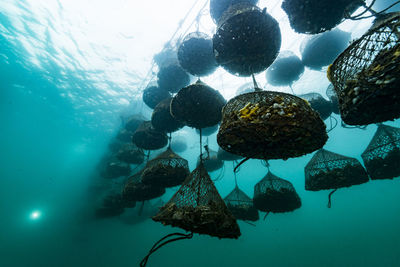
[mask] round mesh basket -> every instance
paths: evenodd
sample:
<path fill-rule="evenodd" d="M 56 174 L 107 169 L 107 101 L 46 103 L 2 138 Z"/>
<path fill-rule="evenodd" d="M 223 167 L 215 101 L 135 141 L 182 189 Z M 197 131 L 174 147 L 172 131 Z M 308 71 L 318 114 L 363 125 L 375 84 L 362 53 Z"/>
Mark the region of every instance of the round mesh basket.
<path fill-rule="evenodd" d="M 132 133 L 136 131 L 136 130 L 142 122 L 146 120 L 143 115 L 139 114 L 135 114 L 137 115 L 130 116 L 127 120 L 125 124 L 125 129 L 128 131 L 132 132 Z"/>
<path fill-rule="evenodd" d="M 302 57 L 302 61 L 304 65 L 311 69 L 316 70 L 321 70 L 322 67 L 327 66 L 332 63 L 340 53 L 344 51 L 349 44 L 351 34 L 347 32 L 342 31 L 338 29 L 334 29 L 334 30 L 311 36 L 303 41 L 300 48 Z"/>
<path fill-rule="evenodd" d="M 203 128 L 213 126 L 219 123 L 221 119 L 221 111 L 226 102 L 222 95 L 217 91 L 202 82 L 199 80 L 194 84 L 190 85 L 180 90 L 172 99 L 170 109 L 172 116 L 186 125 L 195 128 Z"/>
<path fill-rule="evenodd" d="M 331 29 L 341 23 L 345 16 L 345 14 L 351 14 L 365 2 L 364 0 L 334 0 L 336 1 L 328 0 L 284 0 L 282 3 L 282 8 L 288 16 L 290 24 L 293 30 L 299 33 L 314 34 L 323 32 Z"/>
<path fill-rule="evenodd" d="M 249 221 L 255 221 L 259 220 L 259 215 L 258 211 L 253 204 L 253 200 L 249 197 L 237 186 L 224 198 L 224 200 L 227 206 L 236 219 L 240 220 Z"/>
<path fill-rule="evenodd" d="M 329 99 L 330 99 L 332 107 L 332 112 L 336 114 L 340 114 L 339 107 L 339 105 L 338 98 L 334 89 L 334 88 L 333 84 L 331 84 L 327 87 L 326 94 Z"/>
<path fill-rule="evenodd" d="M 106 162 L 101 171 L 101 176 L 105 178 L 118 178 L 122 176 L 127 176 L 130 174 L 131 170 L 130 166 L 128 163 L 122 162 L 117 159 L 113 157 Z"/>
<path fill-rule="evenodd" d="M 249 3 L 253 5 L 257 5 L 258 1 L 259 0 L 211 0 L 210 3 L 210 14 L 215 23 L 218 23 L 219 20 L 222 15 L 230 6 L 238 3 L 245 2 Z"/>
<path fill-rule="evenodd" d="M 217 63 L 230 73 L 239 76 L 249 76 L 263 71 L 270 66 L 277 56 L 281 45 L 281 35 L 279 25 L 274 18 L 264 11 L 262 11 L 257 7 L 248 3 L 240 3 L 232 6 L 224 13 L 219 22 L 217 31 L 213 38 L 213 42 L 214 52 Z"/>
<path fill-rule="evenodd" d="M 152 109 L 154 109 L 156 105 L 162 101 L 163 100 L 170 97 L 170 93 L 164 89 L 160 87 L 156 86 L 149 86 L 151 87 L 147 87 L 143 92 L 142 98 L 144 103 L 149 107 Z"/>
<path fill-rule="evenodd" d="M 184 126 L 182 122 L 177 121 L 174 117 L 173 118 L 170 112 L 170 105 L 172 98 L 170 97 L 163 100 L 154 108 L 151 119 L 151 123 L 154 128 L 159 131 L 170 133 L 178 130 Z"/>
<path fill-rule="evenodd" d="M 203 157 L 203 163 L 205 168 L 208 172 L 212 172 L 222 168 L 224 164 L 224 162 L 218 158 L 217 152 L 213 151 L 212 149 L 208 149 L 208 151 L 204 153 L 203 154 L 202 159 Z M 200 165 L 200 158 L 199 156 L 197 163 L 197 165 Z"/>
<path fill-rule="evenodd" d="M 123 145 L 122 146 L 119 150 L 116 155 L 117 159 L 124 162 L 132 164 L 139 164 L 143 163 L 144 159 L 144 155 L 143 151 L 133 144 L 128 143 Z"/>
<path fill-rule="evenodd" d="M 125 129 L 121 129 L 118 133 L 116 137 L 119 141 L 124 142 L 130 142 L 132 138 L 133 132 L 129 131 Z"/>
<path fill-rule="evenodd" d="M 186 73 L 178 63 L 172 63 L 170 64 L 162 67 L 159 71 L 157 75 L 158 79 L 158 83 L 159 87 L 164 88 L 170 92 L 172 93 L 176 93 L 177 92 L 182 88 L 186 86 L 190 83 L 190 77 L 188 73 Z"/>
<path fill-rule="evenodd" d="M 333 85 L 339 100 L 340 113 L 343 121 L 347 124 L 352 125 L 365 125 L 399 118 L 400 114 L 400 91 L 398 90 L 400 86 L 400 43 L 399 41 L 400 13 L 386 15 L 382 20 L 378 20 L 369 31 L 360 38 L 352 43 L 335 61 L 328 70 L 328 77 Z"/>
<path fill-rule="evenodd" d="M 145 184 L 141 183 L 141 177 L 142 171 L 141 171 L 129 177 L 122 191 L 122 199 L 125 201 L 144 201 L 160 197 L 165 193 L 165 188 L 153 185 Z"/>
<path fill-rule="evenodd" d="M 233 154 L 226 151 L 221 148 L 219 148 L 217 153 L 217 157 L 219 160 L 226 161 L 234 161 L 242 159 L 242 157 L 238 155 Z"/>
<path fill-rule="evenodd" d="M 267 70 L 266 73 L 266 78 L 269 84 L 276 86 L 287 86 L 292 85 L 292 83 L 298 80 L 303 73 L 305 68 L 303 63 L 300 58 L 296 56 L 293 52 L 289 51 L 284 51 L 279 54 L 277 58 Z"/>
<path fill-rule="evenodd" d="M 160 149 L 166 146 L 168 142 L 168 140 L 167 135 L 163 132 L 158 131 L 153 128 L 150 121 L 144 121 L 138 128 L 135 132 L 132 137 L 132 142 L 138 147 L 147 150 L 155 150 Z"/>
<path fill-rule="evenodd" d="M 169 148 L 167 150 L 148 162 L 142 173 L 141 178 L 143 184 L 147 184 L 166 188 L 181 185 L 182 183 L 190 173 L 188 165 L 188 161 L 184 159 L 175 153 Z"/>
<path fill-rule="evenodd" d="M 368 174 L 357 159 L 348 157 L 328 151 L 324 149 L 321 149 L 314 155 L 305 168 L 305 189 L 311 191 L 316 191 L 330 189 L 336 189 L 364 183 L 369 181 Z"/>
<path fill-rule="evenodd" d="M 237 96 L 229 101 L 223 109 L 223 119 L 217 136 L 217 140 L 220 147 L 228 152 L 250 158 L 267 159 L 286 159 L 292 157 L 297 157 L 309 153 L 322 147 L 327 140 L 326 127 L 318 114 L 309 105 L 306 101 L 296 96 L 284 93 L 268 91 L 260 91 L 258 92 L 248 93 Z"/>
<path fill-rule="evenodd" d="M 194 32 L 189 34 L 184 38 L 179 47 L 178 52 L 178 59 L 181 67 L 189 73 L 195 76 L 206 76 L 212 74 L 216 69 L 218 65 L 217 65 L 213 51 L 213 45 L 212 40 L 207 34 L 200 32 Z"/>
<path fill-rule="evenodd" d="M 155 63 L 157 64 L 159 69 L 160 69 L 169 65 L 172 63 L 178 63 L 177 53 L 176 49 L 169 46 L 168 46 L 154 56 L 153 58 Z"/>
<path fill-rule="evenodd" d="M 392 179 L 396 177 L 400 176 L 400 129 L 386 125 L 380 124 L 377 129 L 373 137 L 368 146 L 362 154 L 361 156 L 367 171 L 371 179 Z"/>
<path fill-rule="evenodd" d="M 326 100 L 318 93 L 309 93 L 307 94 L 299 95 L 299 97 L 304 99 L 307 100 L 312 108 L 317 111 L 322 119 L 323 120 L 327 119 L 331 114 L 332 112 L 332 106 L 331 102 Z"/>
<path fill-rule="evenodd" d="M 157 215 L 153 217 L 153 220 L 164 224 L 182 228 L 182 229 L 196 233 L 209 235 L 220 238 L 237 238 L 241 235 L 240 230 L 235 218 L 226 206 L 214 185 L 210 177 L 202 164 L 201 164 L 189 175 L 180 188 L 166 204 L 162 207 Z"/>
<path fill-rule="evenodd" d="M 301 207 L 301 200 L 295 189 L 292 184 L 288 181 L 273 175 L 269 170 L 267 175 L 259 182 L 255 185 L 254 190 L 254 194 L 253 201 L 254 205 L 258 210 L 266 212 L 279 213 L 289 212 Z"/>

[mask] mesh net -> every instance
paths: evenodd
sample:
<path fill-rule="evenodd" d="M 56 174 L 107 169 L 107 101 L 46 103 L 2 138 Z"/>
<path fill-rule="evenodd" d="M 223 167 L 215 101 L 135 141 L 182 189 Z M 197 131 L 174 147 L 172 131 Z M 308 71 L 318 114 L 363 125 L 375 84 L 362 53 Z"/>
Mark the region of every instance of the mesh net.
<path fill-rule="evenodd" d="M 130 174 L 131 170 L 130 166 L 128 163 L 122 162 L 117 159 L 113 157 L 107 161 L 101 172 L 101 176 L 105 178 L 117 178 L 123 176 L 127 176 Z"/>
<path fill-rule="evenodd" d="M 180 90 L 173 98 L 171 102 L 171 113 L 173 117 L 190 127 L 201 128 L 209 127 L 219 123 L 221 119 L 221 111 L 226 102 L 222 95 L 217 91 L 198 80 L 197 82 Z"/>
<path fill-rule="evenodd" d="M 217 31 L 213 38 L 214 54 L 219 65 L 232 74 L 240 76 L 249 76 L 254 73 L 259 73 L 269 67 L 278 55 L 281 44 L 281 35 L 279 25 L 274 18 L 265 12 L 263 12 L 257 7 L 248 3 L 241 3 L 232 6 L 224 13 L 219 22 Z"/>
<path fill-rule="evenodd" d="M 190 83 L 190 77 L 188 73 L 186 73 L 178 63 L 173 63 L 166 66 L 163 66 L 160 70 L 157 75 L 158 79 L 158 85 L 162 88 L 164 88 L 172 93 L 176 93 L 177 92 L 182 88 L 186 86 Z"/>
<path fill-rule="evenodd" d="M 260 182 L 255 185 L 254 190 L 253 204 L 259 211 L 278 213 L 288 212 L 292 211 L 301 207 L 301 200 L 292 184 L 288 181 L 273 175 L 269 170 L 267 174 Z"/>
<path fill-rule="evenodd" d="M 365 151 L 361 155 L 368 173 L 372 179 L 391 179 L 400 176 L 400 129 L 398 128 L 380 124 L 376 132 Z"/>
<path fill-rule="evenodd" d="M 305 70 L 303 62 L 293 52 L 289 51 L 282 51 L 266 72 L 266 78 L 269 84 L 276 86 L 287 86 L 298 80 Z"/>
<path fill-rule="evenodd" d="M 165 188 L 153 185 L 145 184 L 142 183 L 141 180 L 142 171 L 141 171 L 129 177 L 122 191 L 122 197 L 124 201 L 143 201 L 153 199 L 162 196 L 165 192 Z"/>
<path fill-rule="evenodd" d="M 328 0 L 284 0 L 282 4 L 282 9 L 285 11 L 289 18 L 290 25 L 296 32 L 301 33 L 314 34 L 323 32 L 331 29 L 342 22 L 346 13 L 351 14 L 365 2 L 362 0 L 334 0 L 336 1 Z"/>
<path fill-rule="evenodd" d="M 133 133 L 139 126 L 142 122 L 146 120 L 141 114 L 137 114 L 128 118 L 125 124 L 125 129 Z"/>
<path fill-rule="evenodd" d="M 329 99 L 330 99 L 332 108 L 332 112 L 336 114 L 338 114 L 340 113 L 339 109 L 339 105 L 338 98 L 334 89 L 334 88 L 333 84 L 331 84 L 327 87 L 326 94 Z"/>
<path fill-rule="evenodd" d="M 143 101 L 146 105 L 152 109 L 154 109 L 156 105 L 166 98 L 170 97 L 170 93 L 163 88 L 155 86 L 149 86 L 151 87 L 147 87 L 143 92 L 143 96 L 142 97 Z"/>
<path fill-rule="evenodd" d="M 357 159 L 348 157 L 328 151 L 324 149 L 321 149 L 315 154 L 305 168 L 305 190 L 316 191 L 327 189 L 334 189 L 356 185 L 368 182 L 369 178 L 365 170 Z"/>
<path fill-rule="evenodd" d="M 167 135 L 163 132 L 158 131 L 153 128 L 150 121 L 144 121 L 138 128 L 133 135 L 132 138 L 133 143 L 138 147 L 147 150 L 154 150 L 162 148 L 167 145 L 168 141 Z"/>
<path fill-rule="evenodd" d="M 178 52 L 178 56 L 179 62 L 183 69 L 184 69 L 191 74 L 197 76 L 205 76 L 209 75 L 214 72 L 217 67 L 217 65 L 213 51 L 213 44 L 211 38 L 207 34 L 199 32 L 194 32 L 187 35 L 183 40 L 179 47 Z"/>
<path fill-rule="evenodd" d="M 162 187 L 173 187 L 181 184 L 186 178 L 189 174 L 188 161 L 176 154 L 169 148 L 167 150 L 159 155 L 155 158 L 148 162 L 142 173 L 141 178 L 143 183 L 146 184 Z"/>
<path fill-rule="evenodd" d="M 132 164 L 139 164 L 143 163 L 144 159 L 144 154 L 142 150 L 137 147 L 133 144 L 127 144 L 129 143 L 122 145 L 118 152 L 117 151 L 116 157 L 121 161 Z"/>
<path fill-rule="evenodd" d="M 231 153 L 246 157 L 262 159 L 283 159 L 300 156 L 309 153 L 322 147 L 325 143 L 327 139 L 326 129 L 325 125 L 318 114 L 302 99 L 293 95 L 277 92 L 267 91 L 242 94 L 235 97 L 228 102 L 223 109 L 223 119 L 217 137 L 218 144 L 225 150 Z"/>
<path fill-rule="evenodd" d="M 354 42 L 339 56 L 328 70 L 328 77 L 333 84 L 339 99 L 341 117 L 346 124 L 353 125 L 364 125 L 398 118 L 400 114 L 400 92 L 398 89 L 400 86 L 400 33 L 400 13 L 386 15 L 385 19 L 377 21 L 371 29 L 359 39 Z"/>
<path fill-rule="evenodd" d="M 170 112 L 170 105 L 172 98 L 170 97 L 163 100 L 154 108 L 151 119 L 151 123 L 152 125 L 156 130 L 170 133 L 178 130 L 184 126 L 182 123 L 178 121 L 173 117 L 172 116 Z"/>
<path fill-rule="evenodd" d="M 331 114 L 332 112 L 332 103 L 326 100 L 318 93 L 309 93 L 307 94 L 300 95 L 298 96 L 308 101 L 312 108 L 318 112 L 322 119 L 323 120 L 327 119 Z"/>
<path fill-rule="evenodd" d="M 235 218 L 226 206 L 214 185 L 203 165 L 200 165 L 189 175 L 180 188 L 169 201 L 161 208 L 159 213 L 152 220 L 161 222 L 165 225 L 172 225 L 194 233 L 205 234 L 221 238 L 238 238 L 240 235 L 240 230 Z"/>
<path fill-rule="evenodd" d="M 247 2 L 251 4 L 256 5 L 258 2 L 258 0 L 211 0 L 210 3 L 210 14 L 215 23 L 219 23 L 218 22 L 223 13 L 224 12 L 232 5 L 242 2 Z"/>
<path fill-rule="evenodd" d="M 224 199 L 225 202 L 228 208 L 232 213 L 236 219 L 241 220 L 257 221 L 259 218 L 258 210 L 254 207 L 252 199 L 245 194 L 237 185 L 230 194 L 228 194 Z"/>

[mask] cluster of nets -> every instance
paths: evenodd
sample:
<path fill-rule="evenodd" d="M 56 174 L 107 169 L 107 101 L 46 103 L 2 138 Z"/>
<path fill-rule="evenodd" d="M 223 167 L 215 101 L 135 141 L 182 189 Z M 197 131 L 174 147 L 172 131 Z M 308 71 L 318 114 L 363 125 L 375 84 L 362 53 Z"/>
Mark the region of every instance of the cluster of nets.
<path fill-rule="evenodd" d="M 160 186 L 147 184 L 142 183 L 141 176 L 143 171 L 139 171 L 128 178 L 126 182 L 122 191 L 122 199 L 125 201 L 144 201 L 156 198 L 162 196 L 165 192 L 165 188 Z"/>
<path fill-rule="evenodd" d="M 175 153 L 169 148 L 167 150 L 148 162 L 141 175 L 141 180 L 143 184 L 161 187 L 172 187 L 176 186 L 181 185 L 186 178 L 189 174 L 188 161 L 184 159 Z"/>
<path fill-rule="evenodd" d="M 322 119 L 323 120 L 327 119 L 331 114 L 332 112 L 332 105 L 330 101 L 328 101 L 322 97 L 323 96 L 318 93 L 310 93 L 301 95 L 298 96 L 306 100 L 307 100 L 311 107 L 318 112 Z"/>
<path fill-rule="evenodd" d="M 210 177 L 201 163 L 186 179 L 180 188 L 166 204 L 161 208 L 159 213 L 152 220 L 161 222 L 165 225 L 170 225 L 184 229 L 195 233 L 204 234 L 221 238 L 238 238 L 240 235 L 240 230 L 235 218 L 226 206 L 214 185 Z"/>
<path fill-rule="evenodd" d="M 400 86 L 400 36 L 399 32 L 400 22 L 400 13 L 386 15 L 383 19 L 377 20 L 371 29 L 359 39 L 354 42 L 339 56 L 328 70 L 328 77 L 332 83 L 339 99 L 341 117 L 346 124 L 353 125 L 363 125 L 391 120 L 400 117 L 400 91 L 398 90 Z"/>
<path fill-rule="evenodd" d="M 132 138 L 133 143 L 138 147 L 147 150 L 154 150 L 162 148 L 166 146 L 168 142 L 168 138 L 166 134 L 162 132 L 155 130 L 151 124 L 151 121 L 144 121 L 138 128 L 133 135 Z"/>
<path fill-rule="evenodd" d="M 228 208 L 232 213 L 236 219 L 240 220 L 249 221 L 257 221 L 259 218 L 258 210 L 253 206 L 253 200 L 249 197 L 237 186 L 236 186 L 231 193 L 228 194 L 224 199 L 225 202 Z"/>
<path fill-rule="evenodd" d="M 254 190 L 254 194 L 253 201 L 254 205 L 258 210 L 266 212 L 279 213 L 288 212 L 292 211 L 301 207 L 301 200 L 295 189 L 292 184 L 288 181 L 278 177 L 268 171 L 267 175 L 259 182 L 255 185 Z"/>
<path fill-rule="evenodd" d="M 125 125 L 126 126 L 124 126 L 126 130 L 132 132 L 132 133 L 136 131 L 136 130 L 142 122 L 146 120 L 144 116 L 140 114 L 136 114 L 131 116 L 126 120 Z M 131 141 L 130 139 L 129 141 Z"/>
<path fill-rule="evenodd" d="M 218 64 L 232 74 L 240 76 L 246 76 L 263 71 L 270 66 L 277 56 L 281 45 L 281 35 L 279 25 L 275 19 L 267 13 L 262 11 L 256 6 L 243 2 L 232 6 L 225 12 L 219 21 L 217 31 L 213 38 L 214 53 Z"/>
<path fill-rule="evenodd" d="M 286 159 L 290 157 L 296 157 L 309 153 L 322 147 L 327 140 L 326 127 L 318 114 L 302 99 L 294 95 L 277 92 L 265 91 L 248 93 L 237 96 L 229 101 L 223 109 L 223 119 L 217 136 L 217 140 L 220 147 L 229 152 L 235 154 L 245 157 L 263 159 Z"/>
<path fill-rule="evenodd" d="M 182 123 L 178 121 L 171 115 L 170 110 L 170 104 L 172 99 L 173 98 L 169 97 L 157 104 L 153 111 L 151 119 L 151 123 L 154 128 L 159 131 L 164 132 L 170 133 L 178 130 L 184 126 L 183 123 Z"/>
<path fill-rule="evenodd" d="M 376 132 L 365 151 L 361 155 L 368 173 L 372 179 L 392 179 L 396 177 L 400 176 L 400 129 L 386 125 L 380 124 Z"/>
<path fill-rule="evenodd" d="M 116 138 L 117 139 L 122 142 L 130 142 L 132 138 L 133 132 L 125 129 L 120 129 L 120 130 L 117 135 Z"/>
<path fill-rule="evenodd" d="M 300 58 L 297 57 L 293 52 L 289 51 L 282 51 L 278 56 L 274 62 L 270 65 L 266 72 L 266 78 L 269 84 L 276 86 L 289 86 L 294 82 L 298 80 L 305 70 L 304 65 Z"/>
<path fill-rule="evenodd" d="M 149 107 L 152 109 L 154 109 L 156 105 L 162 101 L 163 100 L 170 97 L 170 93 L 165 89 L 161 87 L 155 86 L 148 86 L 143 92 L 142 98 L 144 103 Z"/>
<path fill-rule="evenodd" d="M 367 173 L 361 164 L 357 159 L 348 157 L 322 149 L 315 154 L 305 167 L 305 190 L 316 191 L 328 189 L 336 189 L 344 187 L 348 187 L 368 182 L 369 179 Z"/>
<path fill-rule="evenodd" d="M 140 149 L 135 145 L 131 143 L 127 143 L 122 145 L 116 154 L 116 158 L 120 160 L 121 161 L 131 164 L 139 164 L 143 163 L 144 159 L 144 154 L 142 149 Z"/>

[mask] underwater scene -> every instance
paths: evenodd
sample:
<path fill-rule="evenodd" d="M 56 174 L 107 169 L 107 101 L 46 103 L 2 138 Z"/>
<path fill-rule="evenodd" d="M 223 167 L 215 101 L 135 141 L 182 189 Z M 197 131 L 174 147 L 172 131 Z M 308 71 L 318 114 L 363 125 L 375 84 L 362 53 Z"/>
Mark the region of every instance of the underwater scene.
<path fill-rule="evenodd" d="M 90 0 L 0 0 L 0 266 L 30 266 L 145 266 L 186 267 L 219 266 L 400 266 L 400 0 L 172 0 L 166 1 Z"/>

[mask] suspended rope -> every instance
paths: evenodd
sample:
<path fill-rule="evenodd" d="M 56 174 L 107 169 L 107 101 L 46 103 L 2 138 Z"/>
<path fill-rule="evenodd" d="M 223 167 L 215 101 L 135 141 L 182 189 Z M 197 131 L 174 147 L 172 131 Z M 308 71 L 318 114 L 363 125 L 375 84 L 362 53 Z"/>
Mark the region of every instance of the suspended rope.
<path fill-rule="evenodd" d="M 263 219 L 265 221 L 270 212 L 269 211 L 267 212 L 266 213 Z"/>
<path fill-rule="evenodd" d="M 336 189 L 335 189 L 329 193 L 328 198 L 328 202 L 327 207 L 330 208 L 331 208 L 331 196 L 338 190 Z"/>
<path fill-rule="evenodd" d="M 294 91 L 291 83 L 289 86 L 289 87 L 293 95 L 297 95 L 294 93 Z"/>
<path fill-rule="evenodd" d="M 172 138 L 172 133 L 169 133 L 168 139 L 169 143 L 168 147 L 170 150 L 171 146 Z"/>
<path fill-rule="evenodd" d="M 368 125 L 360 126 L 351 126 L 346 124 L 342 121 L 341 120 L 341 125 L 343 128 L 350 129 L 359 129 L 364 130 L 366 129 Z"/>
<path fill-rule="evenodd" d="M 254 88 L 254 89 L 257 93 L 257 91 L 261 91 L 261 89 L 258 85 L 254 75 L 254 74 L 253 72 L 252 77 Z"/>
<path fill-rule="evenodd" d="M 364 8 L 365 6 L 365 10 L 364 10 L 359 14 L 352 16 L 349 13 L 345 14 L 345 19 L 354 19 L 359 17 L 363 15 L 369 11 L 371 11 L 371 13 L 377 13 L 371 9 L 374 4 L 375 4 L 376 0 L 373 0 L 369 6 L 368 7 L 364 1 L 362 4 Z"/>
<path fill-rule="evenodd" d="M 249 157 L 248 157 L 244 159 L 234 168 L 234 173 L 236 173 L 237 172 L 239 167 L 248 160 L 251 158 Z"/>
<path fill-rule="evenodd" d="M 396 2 L 390 5 L 386 8 L 378 12 L 375 11 L 369 8 L 369 10 L 372 14 L 372 15 L 361 17 L 355 17 L 357 18 L 350 17 L 350 19 L 355 20 L 360 20 L 375 17 L 380 17 L 378 16 L 382 15 L 388 10 L 394 6 L 400 3 L 400 1 L 396 1 Z"/>
<path fill-rule="evenodd" d="M 202 149 L 202 130 L 200 127 L 199 131 L 200 139 L 200 164 L 203 164 L 203 160 Z"/>
<path fill-rule="evenodd" d="M 334 117 L 332 115 L 328 118 L 330 118 L 330 128 L 331 129 L 327 130 L 327 134 L 328 133 L 333 130 L 333 129 L 337 127 L 338 123 L 338 120 Z M 334 127 L 332 122 L 333 120 L 335 124 L 334 123 Z"/>

